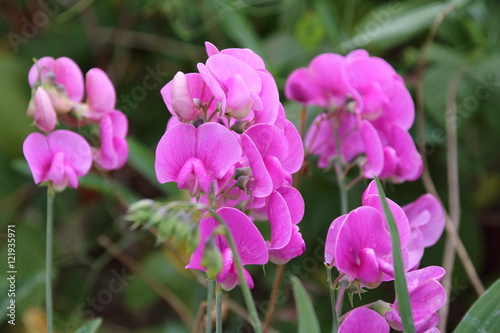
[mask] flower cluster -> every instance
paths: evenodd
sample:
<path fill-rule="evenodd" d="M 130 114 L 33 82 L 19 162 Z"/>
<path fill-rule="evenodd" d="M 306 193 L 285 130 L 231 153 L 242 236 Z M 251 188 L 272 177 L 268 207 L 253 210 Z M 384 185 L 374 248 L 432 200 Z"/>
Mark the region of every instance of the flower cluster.
<path fill-rule="evenodd" d="M 370 178 L 374 175 L 380 178 L 387 178 L 396 183 L 415 180 L 420 176 L 423 167 L 422 160 L 408 131 L 414 122 L 414 105 L 410 95 L 404 84 L 403 80 L 387 62 L 377 57 L 372 57 L 364 50 L 356 50 L 344 57 L 337 54 L 322 54 L 314 58 L 307 68 L 300 68 L 291 73 L 286 83 L 285 92 L 288 98 L 307 105 L 317 105 L 325 111 L 316 117 L 306 136 L 305 145 L 309 153 L 319 156 L 318 166 L 325 169 L 331 166 L 332 161 L 339 160 L 347 164 L 359 164 L 363 177 Z"/>
<path fill-rule="evenodd" d="M 57 58 L 43 57 L 32 66 L 28 75 L 28 80 L 32 90 L 32 97 L 27 111 L 28 115 L 34 118 L 35 124 L 46 136 L 40 133 L 33 133 L 28 136 L 23 145 L 23 151 L 34 178 L 35 183 L 50 182 L 56 191 L 61 191 L 68 186 L 78 188 L 78 178 L 88 173 L 94 160 L 101 168 L 108 170 L 119 169 L 124 165 L 128 157 L 128 148 L 126 138 L 128 127 L 127 117 L 120 111 L 115 110 L 116 95 L 114 87 L 105 72 L 97 68 L 89 70 L 84 78 L 80 69 L 74 61 L 66 57 Z M 69 127 L 78 127 L 94 123 L 99 125 L 100 147 L 91 147 L 85 138 L 79 134 L 65 129 L 55 130 L 59 120 Z M 82 102 L 85 92 L 87 101 Z"/>
<path fill-rule="evenodd" d="M 362 198 L 362 206 L 334 220 L 331 225 L 328 232 L 325 249 L 325 260 L 328 265 L 336 267 L 341 274 L 351 283 L 355 283 L 360 287 L 375 288 L 383 281 L 394 280 L 394 275 L 391 238 L 382 208 L 375 182 L 373 180 L 365 191 Z M 444 270 L 440 267 L 428 267 L 417 270 L 425 248 L 435 244 L 444 230 L 445 218 L 443 209 L 437 199 L 430 194 L 426 194 L 414 202 L 402 207 L 388 199 L 388 205 L 393 215 L 398 229 L 403 260 L 415 324 L 418 332 L 426 332 L 437 324 L 439 318 L 436 312 L 444 303 L 445 299 L 444 289 L 438 282 L 444 274 Z M 387 307 L 384 313 L 387 321 L 395 330 L 402 330 L 397 301 Z M 351 320 L 346 320 L 351 316 L 363 316 L 354 309 L 344 322 L 349 327 Z M 379 332 L 389 332 L 388 326 L 382 324 Z"/>
<path fill-rule="evenodd" d="M 160 140 L 156 151 L 155 170 L 159 183 L 176 182 L 180 189 L 187 189 L 194 200 L 217 210 L 217 214 L 225 220 L 237 246 L 243 265 L 252 264 L 262 265 L 269 261 L 280 264 L 302 254 L 306 248 L 298 227 L 304 213 L 304 203 L 301 195 L 292 185 L 292 175 L 301 168 L 304 155 L 302 140 L 296 128 L 285 117 L 285 112 L 279 100 L 278 90 L 273 77 L 265 68 L 263 60 L 250 49 L 227 49 L 220 51 L 212 44 L 206 42 L 206 49 L 209 57 L 205 64 L 198 63 L 198 73 L 179 73 L 160 91 L 171 115 L 166 132 Z M 214 235 L 218 222 L 212 217 L 205 214 L 200 223 L 200 243 L 186 267 L 207 271 L 202 259 L 208 243 L 212 244 L 222 256 L 222 267 L 215 278 L 226 289 L 230 289 L 240 282 L 233 261 L 233 254 L 224 235 Z M 269 220 L 270 226 L 270 237 L 266 242 L 253 222 Z M 253 286 L 250 275 L 246 272 L 246 281 Z"/>

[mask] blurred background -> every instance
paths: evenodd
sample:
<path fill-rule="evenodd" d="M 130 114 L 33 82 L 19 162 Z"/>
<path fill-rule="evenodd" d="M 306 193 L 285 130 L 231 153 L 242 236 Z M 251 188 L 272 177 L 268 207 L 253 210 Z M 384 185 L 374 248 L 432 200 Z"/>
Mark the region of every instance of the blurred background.
<path fill-rule="evenodd" d="M 0 256 L 0 332 L 44 332 L 44 271 L 46 190 L 35 186 L 22 154 L 22 141 L 35 129 L 25 112 L 31 95 L 26 76 L 34 58 L 67 56 L 75 60 L 85 72 L 94 66 L 104 69 L 116 86 L 117 108 L 125 112 L 129 120 L 130 159 L 124 169 L 105 174 L 94 170 L 82 180 L 79 190 L 69 189 L 56 196 L 54 250 L 54 301 L 57 332 L 74 332 L 86 319 L 102 317 L 104 322 L 99 332 L 189 332 L 182 320 L 194 320 L 207 294 L 197 275 L 183 269 L 188 257 L 184 248 L 169 243 L 157 244 L 153 235 L 145 230 L 132 231 L 123 217 L 129 204 L 141 198 L 164 199 L 183 198 L 174 185 L 158 185 L 153 168 L 155 146 L 165 129 L 169 114 L 158 91 L 179 71 L 194 72 L 198 63 L 207 60 L 203 42 L 210 41 L 220 49 L 232 47 L 249 47 L 261 56 L 276 79 L 288 117 L 297 124 L 300 106 L 285 100 L 283 93 L 284 82 L 294 68 L 306 66 L 313 57 L 322 52 L 346 53 L 357 48 L 365 48 L 373 55 L 383 57 L 401 74 L 414 97 L 422 92 L 425 120 L 421 128 L 431 175 L 446 206 L 448 197 L 446 166 L 446 128 L 447 92 L 453 80 L 458 80 L 456 90 L 461 208 L 460 234 L 483 283 L 488 286 L 500 276 L 500 151 L 500 3 L 493 0 L 458 1 L 254 0 L 150 0 L 136 1 L 50 0 L 28 1 L 0 0 Z M 324 332 L 332 325 L 323 259 L 324 241 L 330 222 L 339 215 L 340 205 L 334 174 L 317 169 L 311 158 L 308 174 L 301 179 L 300 189 L 306 202 L 306 215 L 300 226 L 308 248 L 305 254 L 287 264 L 273 324 L 275 331 L 287 332 L 296 331 L 296 313 L 288 277 L 292 273 L 302 280 L 313 299 Z M 7 225 L 16 224 L 17 286 L 17 315 L 15 328 L 7 324 L 6 239 Z M 477 296 L 457 259 L 452 280 L 449 332 L 454 327 Z M 228 296 L 235 302 L 225 301 L 224 329 L 230 332 L 251 332 L 251 327 L 241 315 L 244 308 L 240 290 L 236 288 Z M 253 292 L 261 317 L 265 312 L 276 266 L 252 267 L 256 286 Z M 387 195 L 402 206 L 425 193 L 422 181 L 398 185 L 386 185 Z M 439 243 L 426 251 L 421 266 L 438 265 L 442 262 L 444 235 Z M 362 295 L 364 303 L 381 298 L 393 302 L 392 284 Z M 362 181 L 350 191 L 350 209 L 357 207 L 367 181 Z M 421 143 L 414 124 L 411 135 Z M 308 121 L 314 116 L 314 110 L 309 110 Z"/>

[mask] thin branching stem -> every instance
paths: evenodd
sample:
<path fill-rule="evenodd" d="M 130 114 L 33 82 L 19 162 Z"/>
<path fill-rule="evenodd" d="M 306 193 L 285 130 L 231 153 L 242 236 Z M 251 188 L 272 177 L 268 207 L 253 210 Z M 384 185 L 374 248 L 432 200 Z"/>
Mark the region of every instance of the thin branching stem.
<path fill-rule="evenodd" d="M 53 316 L 52 293 L 52 254 L 53 232 L 53 214 L 54 198 L 55 194 L 53 188 L 49 186 L 47 192 L 47 205 L 46 246 L 46 266 L 45 287 L 46 309 L 46 313 L 47 333 L 53 333 Z"/>

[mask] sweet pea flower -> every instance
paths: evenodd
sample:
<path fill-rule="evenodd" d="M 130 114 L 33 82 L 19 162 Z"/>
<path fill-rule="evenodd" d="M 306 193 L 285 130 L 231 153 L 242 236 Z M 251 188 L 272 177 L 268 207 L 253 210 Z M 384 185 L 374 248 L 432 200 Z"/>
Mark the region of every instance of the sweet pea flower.
<path fill-rule="evenodd" d="M 92 163 L 92 154 L 90 146 L 82 136 L 76 133 L 66 130 L 57 130 L 45 136 L 40 133 L 31 133 L 24 142 L 23 147 L 23 152 L 26 159 L 31 170 L 35 183 L 50 182 L 56 191 L 62 191 L 68 186 L 78 188 L 78 178 L 87 174 L 91 167 Z"/>
<path fill-rule="evenodd" d="M 242 266 L 249 265 L 263 265 L 267 263 L 269 258 L 267 248 L 264 239 L 252 221 L 242 212 L 234 208 L 222 208 L 217 210 L 217 214 L 225 221 L 232 236 L 239 254 Z M 234 255 L 225 236 L 218 234 L 215 238 L 215 244 L 222 257 L 222 269 L 217 275 L 216 280 L 226 290 L 232 290 L 236 285 L 241 283 L 234 261 Z M 189 263 L 185 268 L 201 270 L 206 272 L 207 268 L 202 266 L 202 261 L 205 244 L 216 228 L 219 224 L 215 218 L 206 216 L 200 223 L 200 241 L 198 246 L 192 255 Z M 253 280 L 247 269 L 243 268 L 246 282 L 251 289 L 254 285 Z"/>
<path fill-rule="evenodd" d="M 347 313 L 345 318 L 341 324 L 339 328 L 339 333 L 389 333 L 390 328 L 386 321 L 380 314 L 375 311 L 368 308 L 363 307 L 359 307 L 354 309 Z"/>
<path fill-rule="evenodd" d="M 57 117 L 56 112 L 53 107 L 49 96 L 45 90 L 41 87 L 36 90 L 34 101 L 34 117 L 36 126 L 41 130 L 45 132 L 49 132 L 53 130 L 57 123 Z"/>
<path fill-rule="evenodd" d="M 406 274 L 409 296 L 416 332 L 420 333 L 436 331 L 435 327 L 439 322 L 439 316 L 437 312 L 444 304 L 446 300 L 446 294 L 443 287 L 439 282 L 445 274 L 443 267 L 433 266 L 413 271 Z M 392 328 L 399 331 L 403 331 L 402 321 L 399 311 L 397 298 L 391 306 L 392 310 L 385 313 L 385 317 Z"/>
<path fill-rule="evenodd" d="M 160 140 L 156 150 L 155 171 L 159 182 L 162 183 L 174 181 L 178 183 L 179 189 L 189 189 L 191 197 L 201 192 L 209 193 L 212 181 L 222 178 L 226 173 L 241 157 L 242 152 L 240 144 L 234 134 L 225 127 L 217 123 L 206 123 L 196 127 L 190 124 L 180 123 L 169 129 Z"/>
<path fill-rule="evenodd" d="M 415 201 L 402 207 L 408 218 L 411 230 L 411 237 L 408 245 L 409 253 L 409 265 L 410 269 L 417 268 L 424 252 L 424 248 L 432 246 L 438 241 L 442 234 L 445 226 L 445 211 L 437 198 L 430 194 L 424 194 Z"/>
<path fill-rule="evenodd" d="M 98 68 L 92 68 L 87 72 L 85 85 L 86 89 L 86 107 L 81 112 L 83 116 L 95 122 L 99 121 L 104 116 L 115 109 L 116 97 L 116 93 L 113 84 L 106 73 L 102 70 Z"/>
<path fill-rule="evenodd" d="M 94 152 L 94 159 L 103 169 L 112 170 L 122 168 L 128 157 L 128 146 L 126 141 L 126 137 L 128 129 L 128 122 L 126 116 L 121 111 L 115 110 L 107 113 L 100 121 L 100 133 L 101 145 L 99 149 Z"/>

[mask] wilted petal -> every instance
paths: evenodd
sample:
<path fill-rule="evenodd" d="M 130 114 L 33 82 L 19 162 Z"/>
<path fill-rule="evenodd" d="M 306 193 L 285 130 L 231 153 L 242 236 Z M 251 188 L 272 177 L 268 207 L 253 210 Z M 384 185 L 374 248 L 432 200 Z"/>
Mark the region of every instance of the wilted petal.
<path fill-rule="evenodd" d="M 389 333 L 390 327 L 381 315 L 375 311 L 364 307 L 359 307 L 352 310 L 346 315 L 346 317 L 339 327 L 339 333 Z"/>

